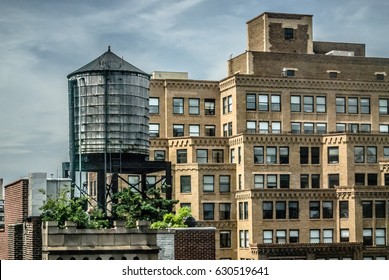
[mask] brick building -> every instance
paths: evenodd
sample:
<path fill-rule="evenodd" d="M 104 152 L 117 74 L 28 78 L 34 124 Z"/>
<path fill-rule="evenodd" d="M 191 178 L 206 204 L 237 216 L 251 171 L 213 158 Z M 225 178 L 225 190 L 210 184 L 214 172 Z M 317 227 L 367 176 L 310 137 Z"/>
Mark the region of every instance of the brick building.
<path fill-rule="evenodd" d="M 389 180 L 388 162 L 389 158 L 389 86 L 387 78 L 389 71 L 389 59 L 365 57 L 365 44 L 322 42 L 313 41 L 312 15 L 265 13 L 247 22 L 247 51 L 228 60 L 228 76 L 220 81 L 191 80 L 183 74 L 176 75 L 157 72 L 153 74 L 150 86 L 150 112 L 151 160 L 166 160 L 172 162 L 174 198 L 180 200 L 180 206 L 190 206 L 194 216 L 201 225 L 212 226 L 217 229 L 217 259 L 229 258 L 234 259 L 385 259 L 389 258 L 388 235 Z M 150 181 L 159 180 L 159 175 L 147 176 Z"/>

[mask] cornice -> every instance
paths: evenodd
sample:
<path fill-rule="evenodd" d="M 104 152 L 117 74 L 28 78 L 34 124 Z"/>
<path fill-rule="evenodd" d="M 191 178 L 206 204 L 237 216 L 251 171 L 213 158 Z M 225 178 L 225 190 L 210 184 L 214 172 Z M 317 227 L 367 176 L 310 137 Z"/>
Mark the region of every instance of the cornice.
<path fill-rule="evenodd" d="M 250 189 L 252 190 L 247 190 L 240 192 L 236 192 L 235 198 L 238 200 L 257 199 L 336 199 L 336 193 L 335 189 L 314 189 L 316 190 L 310 189 Z"/>
<path fill-rule="evenodd" d="M 389 92 L 389 83 L 384 82 L 350 81 L 328 80 L 300 79 L 287 77 L 283 78 L 272 78 L 247 75 L 236 75 L 220 82 L 220 90 L 224 91 L 232 87 L 259 87 L 257 86 L 272 88 L 304 89 L 325 90 L 354 91 L 379 92 Z"/>
<path fill-rule="evenodd" d="M 209 90 L 219 90 L 219 82 L 215 81 L 195 80 L 165 80 L 164 83 L 164 87 L 168 88 L 181 89 L 190 89 Z"/>

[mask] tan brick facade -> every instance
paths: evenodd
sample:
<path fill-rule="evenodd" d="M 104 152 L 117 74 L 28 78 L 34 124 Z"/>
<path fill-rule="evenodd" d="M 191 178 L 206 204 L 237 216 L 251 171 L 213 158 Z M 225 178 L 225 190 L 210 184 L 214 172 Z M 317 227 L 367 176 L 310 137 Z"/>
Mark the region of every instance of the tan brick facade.
<path fill-rule="evenodd" d="M 338 258 L 348 259 L 389 258 L 388 237 L 389 177 L 388 173 L 389 147 L 389 87 L 386 75 L 389 71 L 389 58 L 365 58 L 365 46 L 361 44 L 313 42 L 312 16 L 265 13 L 247 23 L 248 37 L 248 51 L 228 61 L 228 77 L 219 82 L 163 79 L 151 79 L 150 97 L 155 107 L 150 112 L 150 123 L 159 131 L 151 137 L 150 159 L 155 160 L 155 155 L 165 154 L 164 159 L 173 162 L 173 195 L 183 206 L 190 205 L 194 216 L 201 225 L 216 227 L 216 258 L 248 259 L 297 258 L 303 259 Z M 213 126 L 214 136 L 207 135 L 206 127 Z M 215 105 L 211 115 L 207 109 L 213 99 Z M 297 244 L 304 248 L 299 254 Z"/>

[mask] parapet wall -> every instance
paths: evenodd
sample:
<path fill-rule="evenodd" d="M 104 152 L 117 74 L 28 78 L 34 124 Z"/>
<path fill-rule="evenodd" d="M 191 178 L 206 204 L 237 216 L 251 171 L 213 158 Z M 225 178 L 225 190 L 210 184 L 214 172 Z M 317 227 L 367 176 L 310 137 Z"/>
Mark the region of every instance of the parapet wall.
<path fill-rule="evenodd" d="M 65 228 L 60 229 L 57 222 L 44 222 L 42 230 L 42 259 L 59 259 L 94 260 L 98 259 L 123 260 L 130 260 L 134 259 L 147 260 L 157 260 L 160 248 L 157 244 L 157 231 L 148 229 L 141 224 L 135 229 L 126 229 L 123 222 L 114 222 L 114 228 L 106 229 L 79 229 L 75 223 L 69 222 L 65 222 Z"/>

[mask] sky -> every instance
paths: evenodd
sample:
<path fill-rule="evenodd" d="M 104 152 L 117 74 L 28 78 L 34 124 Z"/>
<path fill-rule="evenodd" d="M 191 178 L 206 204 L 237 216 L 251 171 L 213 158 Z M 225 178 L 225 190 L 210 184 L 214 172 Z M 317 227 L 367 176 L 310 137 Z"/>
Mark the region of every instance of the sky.
<path fill-rule="evenodd" d="M 365 43 L 367 56 L 376 57 L 389 57 L 389 16 L 389 0 L 285 0 L 281 1 L 267 0 L 105 0 L 1 0 L 0 17 L 0 176 L 6 185 L 27 175 L 31 172 L 44 172 L 53 177 L 61 176 L 61 163 L 69 160 L 68 141 L 67 75 L 101 55 L 110 47 L 113 52 L 135 66 L 148 73 L 155 71 L 188 71 L 190 79 L 218 81 L 226 77 L 227 61 L 231 56 L 236 56 L 246 51 L 246 22 L 264 12 L 296 13 L 313 15 L 313 40 L 318 41 Z"/>

